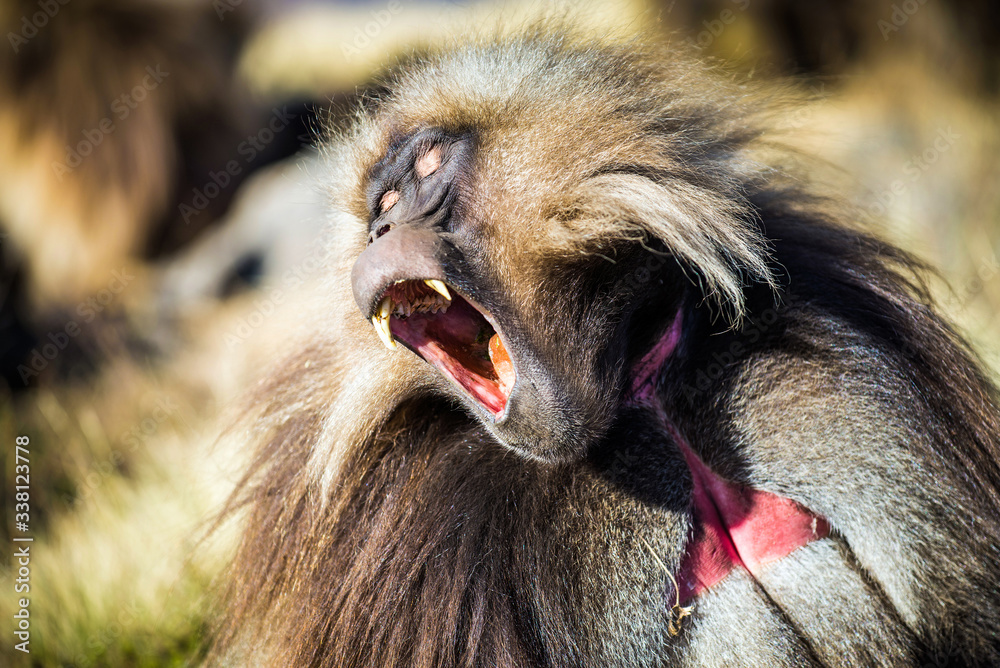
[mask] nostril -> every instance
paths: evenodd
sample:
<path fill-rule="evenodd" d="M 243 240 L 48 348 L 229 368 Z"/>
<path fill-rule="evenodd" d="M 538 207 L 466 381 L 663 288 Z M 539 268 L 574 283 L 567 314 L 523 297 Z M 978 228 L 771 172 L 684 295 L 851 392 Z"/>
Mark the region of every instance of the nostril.
<path fill-rule="evenodd" d="M 368 240 L 368 246 L 372 243 L 377 239 L 383 236 L 390 231 L 393 227 L 392 223 L 386 223 L 379 227 L 369 235 Z"/>

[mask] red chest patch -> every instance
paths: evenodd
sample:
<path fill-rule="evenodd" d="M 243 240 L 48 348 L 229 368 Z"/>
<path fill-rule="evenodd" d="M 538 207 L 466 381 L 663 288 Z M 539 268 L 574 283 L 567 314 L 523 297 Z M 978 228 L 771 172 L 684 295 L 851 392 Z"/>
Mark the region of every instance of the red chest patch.
<path fill-rule="evenodd" d="M 828 521 L 791 500 L 771 493 L 742 486 L 720 479 L 678 438 L 681 448 L 692 474 L 695 527 L 694 535 L 686 550 L 678 578 L 681 601 L 687 601 L 719 582 L 735 568 L 742 567 L 755 576 L 768 563 L 781 559 L 800 547 L 830 534 Z"/>
<path fill-rule="evenodd" d="M 685 552 L 677 578 L 681 603 L 688 601 L 719 582 L 735 568 L 742 568 L 755 576 L 769 563 L 776 561 L 815 540 L 826 537 L 831 529 L 827 520 L 785 497 L 723 480 L 704 464 L 669 421 L 668 426 L 690 469 L 693 483 L 694 534 Z M 661 339 L 632 370 L 631 402 L 652 406 L 657 411 L 654 386 L 657 375 L 675 350 L 681 338 L 682 319 L 680 309 L 671 326 Z"/>

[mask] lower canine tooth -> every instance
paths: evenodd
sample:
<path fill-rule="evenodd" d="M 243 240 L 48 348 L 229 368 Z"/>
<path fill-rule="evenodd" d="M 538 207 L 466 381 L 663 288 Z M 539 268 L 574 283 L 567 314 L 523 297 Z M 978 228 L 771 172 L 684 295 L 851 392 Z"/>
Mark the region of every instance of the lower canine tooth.
<path fill-rule="evenodd" d="M 449 301 L 451 300 L 451 296 L 444 282 L 436 279 L 425 279 L 424 281 L 429 287 Z"/>

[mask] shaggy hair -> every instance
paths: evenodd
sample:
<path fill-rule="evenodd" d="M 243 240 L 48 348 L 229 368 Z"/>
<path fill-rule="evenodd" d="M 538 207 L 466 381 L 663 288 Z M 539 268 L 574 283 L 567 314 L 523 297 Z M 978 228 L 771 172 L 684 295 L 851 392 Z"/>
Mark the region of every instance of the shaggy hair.
<path fill-rule="evenodd" d="M 332 201 L 328 309 L 309 337 L 254 394 L 247 418 L 256 453 L 226 512 L 244 512 L 245 532 L 232 566 L 227 607 L 212 660 L 345 667 L 656 665 L 671 658 L 770 665 L 768 651 L 832 665 L 908 664 L 945 645 L 966 661 L 999 660 L 1000 422 L 996 392 L 965 344 L 931 309 L 918 262 L 846 224 L 852 211 L 813 195 L 784 171 L 766 137 L 770 94 L 687 60 L 672 48 L 591 41 L 543 29 L 518 38 L 477 43 L 417 59 L 387 82 L 389 93 L 362 106 L 353 129 L 330 145 Z M 375 163 L 406 134 L 428 125 L 476 132 L 476 179 L 461 185 L 474 203 L 463 210 L 487 241 L 476 251 L 494 267 L 489 284 L 530 315 L 517 323 L 556 369 L 581 369 L 559 381 L 588 411 L 558 424 L 581 443 L 577 456 L 525 458 L 510 450 L 444 392 L 434 371 L 413 354 L 386 351 L 354 303 L 349 272 L 369 233 L 365 183 Z M 643 544 L 682 544 L 691 526 L 656 514 L 687 508 L 686 489 L 665 473 L 683 465 L 669 435 L 621 401 L 628 382 L 620 369 L 605 370 L 598 345 L 558 346 L 568 332 L 612 332 L 619 307 L 657 283 L 644 268 L 652 257 L 686 284 L 684 338 L 658 385 L 664 416 L 722 476 L 769 487 L 830 518 L 846 568 L 858 573 L 869 603 L 840 600 L 844 627 L 826 618 L 777 630 L 734 604 L 728 627 L 699 626 L 696 601 L 692 631 L 674 639 L 665 635 L 670 605 L 653 592 L 673 591 L 662 569 L 676 570 L 679 555 L 652 555 Z M 705 372 L 728 355 L 722 373 Z M 630 360 L 650 345 L 638 340 Z"/>

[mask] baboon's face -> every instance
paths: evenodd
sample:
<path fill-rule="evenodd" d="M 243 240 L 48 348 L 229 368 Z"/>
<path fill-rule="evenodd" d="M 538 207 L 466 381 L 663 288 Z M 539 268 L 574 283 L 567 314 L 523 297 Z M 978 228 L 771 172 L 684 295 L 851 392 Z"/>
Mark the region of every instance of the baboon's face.
<path fill-rule="evenodd" d="M 592 253 L 577 243 L 570 252 L 555 237 L 571 234 L 573 211 L 566 213 L 567 179 L 584 162 L 585 146 L 567 146 L 564 160 L 527 141 L 519 145 L 495 143 L 488 127 L 448 129 L 430 119 L 394 136 L 366 171 L 363 210 L 368 224 L 366 246 L 353 266 L 352 283 L 357 304 L 387 347 L 394 348 L 401 344 L 424 360 L 441 389 L 459 398 L 500 441 L 530 456 L 559 460 L 578 455 L 605 431 L 625 396 L 630 360 L 655 340 L 658 317 L 640 306 L 651 300 L 649 291 L 621 279 L 647 258 L 636 243 L 596 243 Z M 667 265 L 658 259 L 653 268 Z"/>
<path fill-rule="evenodd" d="M 460 399 L 500 441 L 527 455 L 552 460 L 576 457 L 603 435 L 635 391 L 652 354 L 665 361 L 658 344 L 671 331 L 693 277 L 707 299 L 741 306 L 743 277 L 768 277 L 762 240 L 748 218 L 733 165 L 747 130 L 703 109 L 735 104 L 730 91 L 684 103 L 689 64 L 674 78 L 627 68 L 616 72 L 591 53 L 576 52 L 557 68 L 544 50 L 516 58 L 480 58 L 474 51 L 457 53 L 406 72 L 375 111 L 359 119 L 341 172 L 349 183 L 340 205 L 360 222 L 352 281 L 356 303 L 387 345 L 401 344 L 426 361 L 439 387 Z"/>

